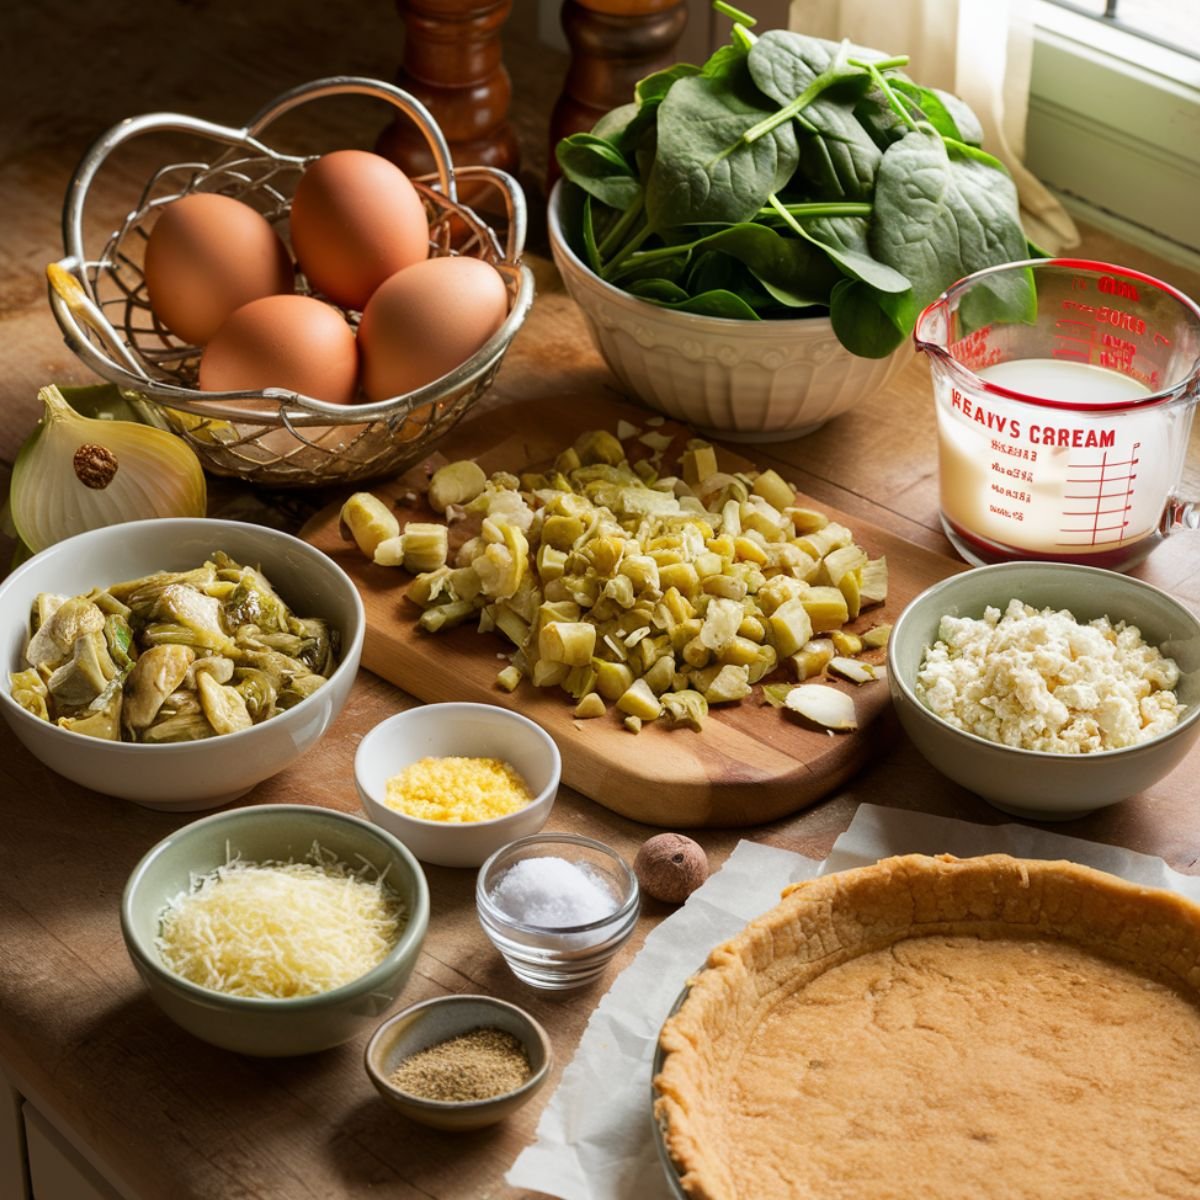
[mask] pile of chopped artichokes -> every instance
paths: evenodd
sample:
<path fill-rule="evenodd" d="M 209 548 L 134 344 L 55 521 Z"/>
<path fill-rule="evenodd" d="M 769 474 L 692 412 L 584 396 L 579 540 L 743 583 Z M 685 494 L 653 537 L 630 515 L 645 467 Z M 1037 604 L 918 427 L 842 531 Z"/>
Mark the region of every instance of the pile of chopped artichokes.
<path fill-rule="evenodd" d="M 796 492 L 775 472 L 726 474 L 718 470 L 715 449 L 700 440 L 687 443 L 680 477 L 659 474 L 656 466 L 671 439 L 652 430 L 639 439 L 656 453 L 632 466 L 619 439 L 606 431 L 587 432 L 544 473 L 485 475 L 474 461 L 452 462 L 432 475 L 430 506 L 454 519 L 476 514 L 480 531 L 463 544 L 450 564 L 446 527 L 411 521 L 403 531 L 387 506 L 367 492 L 352 496 L 341 511 L 344 529 L 375 562 L 419 572 L 406 593 L 423 610 L 418 625 L 431 634 L 475 618 L 480 632 L 497 631 L 516 647 L 497 682 L 510 692 L 526 677 L 539 687 L 560 686 L 577 702 L 576 717 L 602 716 L 613 703 L 635 733 L 647 720 L 699 729 L 710 705 L 738 702 L 762 679 L 785 665 L 799 682 L 841 661 L 873 678 L 871 667 L 846 658 L 886 639 L 886 626 L 865 641 L 841 628 L 861 611 L 886 599 L 887 567 L 855 544 L 850 529 L 796 503 Z"/>
<path fill-rule="evenodd" d="M 151 744 L 190 741 L 249 728 L 293 706 L 324 684 L 336 663 L 339 634 L 321 619 L 296 618 L 259 571 L 218 552 L 200 568 L 184 572 L 155 574 L 70 597 L 39 593 L 32 607 L 30 640 L 24 653 L 29 669 L 11 675 L 12 696 L 28 711 L 63 728 L 94 737 Z"/>

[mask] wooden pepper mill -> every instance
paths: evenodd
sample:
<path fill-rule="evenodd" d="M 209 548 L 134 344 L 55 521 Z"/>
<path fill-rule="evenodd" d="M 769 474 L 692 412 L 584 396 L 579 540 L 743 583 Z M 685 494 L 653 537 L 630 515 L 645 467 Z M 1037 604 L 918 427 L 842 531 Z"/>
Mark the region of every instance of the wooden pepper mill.
<path fill-rule="evenodd" d="M 551 116 L 547 187 L 559 175 L 554 149 L 559 139 L 572 133 L 590 129 L 601 116 L 613 108 L 632 101 L 637 81 L 672 62 L 672 52 L 686 25 L 687 15 L 685 0 L 563 0 L 561 20 L 571 51 L 571 60 L 562 91 Z"/>
<path fill-rule="evenodd" d="M 515 173 L 519 160 L 519 148 L 508 118 L 511 82 L 502 61 L 500 30 L 511 12 L 511 0 L 396 0 L 396 6 L 405 23 L 405 49 L 396 83 L 427 105 L 448 141 L 453 163 L 457 166 L 484 164 Z M 375 149 L 413 176 L 433 171 L 433 158 L 421 133 L 405 118 L 400 116 L 380 134 Z"/>

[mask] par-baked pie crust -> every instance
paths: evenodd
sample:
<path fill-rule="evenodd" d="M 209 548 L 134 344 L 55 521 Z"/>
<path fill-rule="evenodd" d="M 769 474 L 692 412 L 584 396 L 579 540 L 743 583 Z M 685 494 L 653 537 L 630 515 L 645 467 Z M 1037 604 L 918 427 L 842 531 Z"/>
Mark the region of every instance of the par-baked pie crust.
<path fill-rule="evenodd" d="M 655 1112 L 685 1193 L 709 1200 L 1125 1200 L 1193 1200 L 1200 1195 L 1200 905 L 1072 863 L 1019 860 L 1000 855 L 961 860 L 913 855 L 795 885 L 773 909 L 712 953 L 678 1012 L 663 1026 Z"/>

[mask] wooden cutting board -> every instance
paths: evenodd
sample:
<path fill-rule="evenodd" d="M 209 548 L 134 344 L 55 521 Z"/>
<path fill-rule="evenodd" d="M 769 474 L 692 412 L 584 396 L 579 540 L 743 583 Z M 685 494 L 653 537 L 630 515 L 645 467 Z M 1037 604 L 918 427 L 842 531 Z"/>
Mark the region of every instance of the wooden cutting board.
<path fill-rule="evenodd" d="M 798 718 L 764 704 L 759 687 L 742 703 L 713 709 L 701 733 L 650 725 L 635 735 L 624 729 L 612 705 L 606 717 L 583 721 L 573 718 L 573 701 L 559 689 L 538 689 L 526 680 L 510 695 L 494 683 L 511 644 L 498 634 L 479 634 L 471 623 L 434 636 L 421 632 L 415 623 L 420 611 L 404 597 L 410 577 L 400 569 L 377 566 L 339 536 L 337 503 L 312 518 L 301 535 L 335 559 L 358 585 L 368 616 L 362 664 L 425 702 L 478 701 L 516 709 L 542 724 L 561 748 L 564 782 L 606 807 L 647 824 L 676 828 L 753 825 L 793 813 L 841 786 L 883 746 L 892 732 L 887 684 L 883 680 L 861 685 L 834 683 L 853 695 L 860 725 L 856 732 L 835 735 L 804 725 Z M 425 464 L 372 490 L 394 506 L 400 521 L 438 519 L 425 504 L 425 481 L 438 465 L 462 457 L 476 458 L 487 473 L 502 469 L 516 472 L 546 463 L 587 428 L 616 429 L 621 418 L 645 430 L 647 412 L 598 394 L 584 405 L 547 400 L 515 401 L 464 420 Z M 910 598 L 962 566 L 911 544 L 877 527 L 810 501 L 850 527 L 870 556 L 887 555 L 890 577 L 888 604 L 867 610 L 850 628 L 860 630 L 895 618 Z M 751 465 L 749 460 L 721 450 L 721 467 L 738 469 Z M 689 433 L 670 422 L 659 430 L 684 440 Z"/>

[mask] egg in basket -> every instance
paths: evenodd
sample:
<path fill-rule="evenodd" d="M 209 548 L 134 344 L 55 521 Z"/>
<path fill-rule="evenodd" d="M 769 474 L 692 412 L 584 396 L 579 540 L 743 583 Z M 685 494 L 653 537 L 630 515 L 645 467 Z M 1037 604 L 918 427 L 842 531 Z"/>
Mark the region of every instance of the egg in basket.
<path fill-rule="evenodd" d="M 66 257 L 48 268 L 50 303 L 67 344 L 90 369 L 134 394 L 146 418 L 183 436 L 210 471 L 272 486 L 338 484 L 391 474 L 424 457 L 490 384 L 533 299 L 533 275 L 519 262 L 527 225 L 522 189 L 508 173 L 486 166 L 453 169 L 444 137 L 423 104 L 399 88 L 366 78 L 337 77 L 304 84 L 272 101 L 239 130 L 174 113 L 147 114 L 114 125 L 87 153 L 69 184 L 63 215 Z M 384 99 L 414 122 L 429 144 L 436 170 L 410 182 L 386 161 L 360 151 L 338 151 L 320 158 L 282 153 L 263 140 L 270 123 L 303 103 L 348 94 Z M 85 252 L 83 231 L 89 187 L 110 153 L 136 136 L 166 132 L 196 135 L 213 147 L 207 161 L 176 162 L 157 169 L 122 224 L 95 254 Z M 259 281 L 257 299 L 228 314 L 219 295 L 199 299 L 184 267 L 197 240 L 222 244 L 227 257 Z M 340 267 L 326 261 L 344 223 L 338 204 L 396 223 L 392 249 L 402 270 L 382 281 L 369 275 L 370 248 L 349 247 Z M 476 191 L 495 188 L 506 212 L 502 238 L 457 196 L 465 181 Z M 261 368 L 274 354 L 294 377 L 268 387 Z M 449 345 L 435 347 L 428 331 L 439 324 Z"/>

